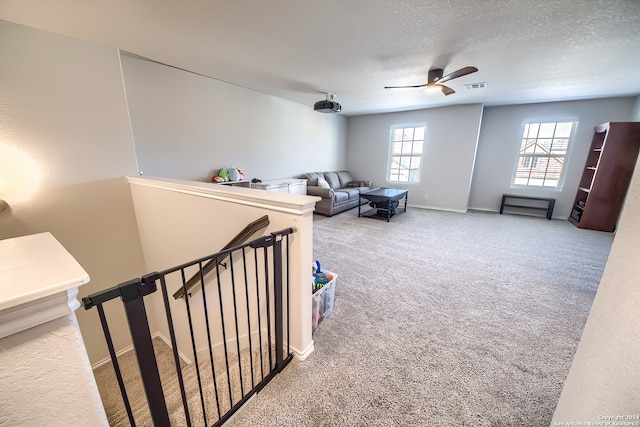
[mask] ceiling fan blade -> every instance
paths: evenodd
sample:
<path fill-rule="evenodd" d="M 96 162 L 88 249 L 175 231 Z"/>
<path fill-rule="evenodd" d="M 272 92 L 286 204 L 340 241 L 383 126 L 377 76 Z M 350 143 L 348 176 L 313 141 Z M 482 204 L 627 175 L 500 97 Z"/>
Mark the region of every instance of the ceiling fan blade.
<path fill-rule="evenodd" d="M 473 67 L 469 66 L 470 67 L 465 67 L 451 73 L 443 77 L 436 82 L 438 83 L 443 83 L 447 81 L 467 75 L 478 71 L 477 67 Z"/>
<path fill-rule="evenodd" d="M 417 88 L 424 87 L 428 85 L 428 83 L 424 83 L 426 84 L 417 85 L 405 86 L 387 86 L 383 87 L 386 89 L 401 88 Z"/>
<path fill-rule="evenodd" d="M 447 86 L 439 84 L 436 84 L 441 87 L 443 95 L 450 95 L 454 93 L 455 93 L 455 91 Z"/>

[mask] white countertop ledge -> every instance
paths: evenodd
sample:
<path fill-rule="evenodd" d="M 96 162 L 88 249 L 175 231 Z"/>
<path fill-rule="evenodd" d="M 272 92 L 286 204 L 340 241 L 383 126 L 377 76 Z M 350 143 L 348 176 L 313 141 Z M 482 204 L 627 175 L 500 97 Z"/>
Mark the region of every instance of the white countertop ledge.
<path fill-rule="evenodd" d="M 74 258 L 55 238 L 51 233 L 45 232 L 10 239 L 0 240 L 0 312 L 7 311 L 15 311 L 19 306 L 44 299 L 48 299 L 57 294 L 64 293 L 70 301 L 75 298 L 79 286 L 85 284 L 90 280 L 87 273 Z"/>

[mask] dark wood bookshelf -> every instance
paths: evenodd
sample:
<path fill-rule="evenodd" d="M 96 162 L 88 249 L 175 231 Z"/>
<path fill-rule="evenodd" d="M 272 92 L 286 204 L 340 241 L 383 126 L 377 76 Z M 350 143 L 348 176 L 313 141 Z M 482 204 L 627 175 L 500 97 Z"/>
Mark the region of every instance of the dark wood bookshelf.
<path fill-rule="evenodd" d="M 610 122 L 595 127 L 595 131 L 570 216 L 568 220 L 577 227 L 587 229 L 610 232 L 614 231 L 622 208 L 635 166 L 640 146 L 640 122 Z"/>

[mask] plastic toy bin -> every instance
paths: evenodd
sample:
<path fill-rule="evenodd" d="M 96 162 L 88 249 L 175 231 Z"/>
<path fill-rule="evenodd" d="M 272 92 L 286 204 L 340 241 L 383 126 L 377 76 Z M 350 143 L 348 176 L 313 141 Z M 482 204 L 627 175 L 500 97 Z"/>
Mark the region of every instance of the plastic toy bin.
<path fill-rule="evenodd" d="M 318 290 L 312 294 L 312 333 L 314 333 L 318 326 L 322 321 L 325 318 L 329 316 L 333 313 L 335 300 L 335 285 L 336 287 L 337 274 L 324 270 L 323 273 L 332 275 L 333 279 Z"/>

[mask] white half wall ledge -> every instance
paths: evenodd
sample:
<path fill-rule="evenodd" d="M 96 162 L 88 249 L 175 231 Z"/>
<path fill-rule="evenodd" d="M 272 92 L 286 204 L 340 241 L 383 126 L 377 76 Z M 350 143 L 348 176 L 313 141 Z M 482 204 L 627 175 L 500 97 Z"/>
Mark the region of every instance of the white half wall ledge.
<path fill-rule="evenodd" d="M 74 312 L 80 305 L 77 299 L 78 287 L 89 282 L 88 274 L 55 238 L 51 233 L 47 232 L 9 239 L 0 240 L 0 338 L 8 336 Z"/>
<path fill-rule="evenodd" d="M 0 311 L 0 338 L 6 337 L 64 316 L 74 312 L 81 305 L 77 299 L 78 288 L 74 288 L 33 301 Z"/>
<path fill-rule="evenodd" d="M 83 425 L 107 426 L 108 422 L 90 366 L 86 350 L 74 312 L 81 306 L 77 299 L 78 287 L 89 282 L 89 276 L 68 251 L 49 233 L 40 233 L 0 241 L 0 400 L 2 407 L 0 414 L 0 425 L 75 425 L 80 418 Z"/>
<path fill-rule="evenodd" d="M 258 207 L 291 214 L 306 214 L 314 211 L 316 202 L 320 201 L 321 197 L 265 191 L 265 190 L 228 186 L 204 182 L 154 177 L 127 177 L 129 184 L 145 186 L 170 190 L 177 192 L 249 206 Z"/>

